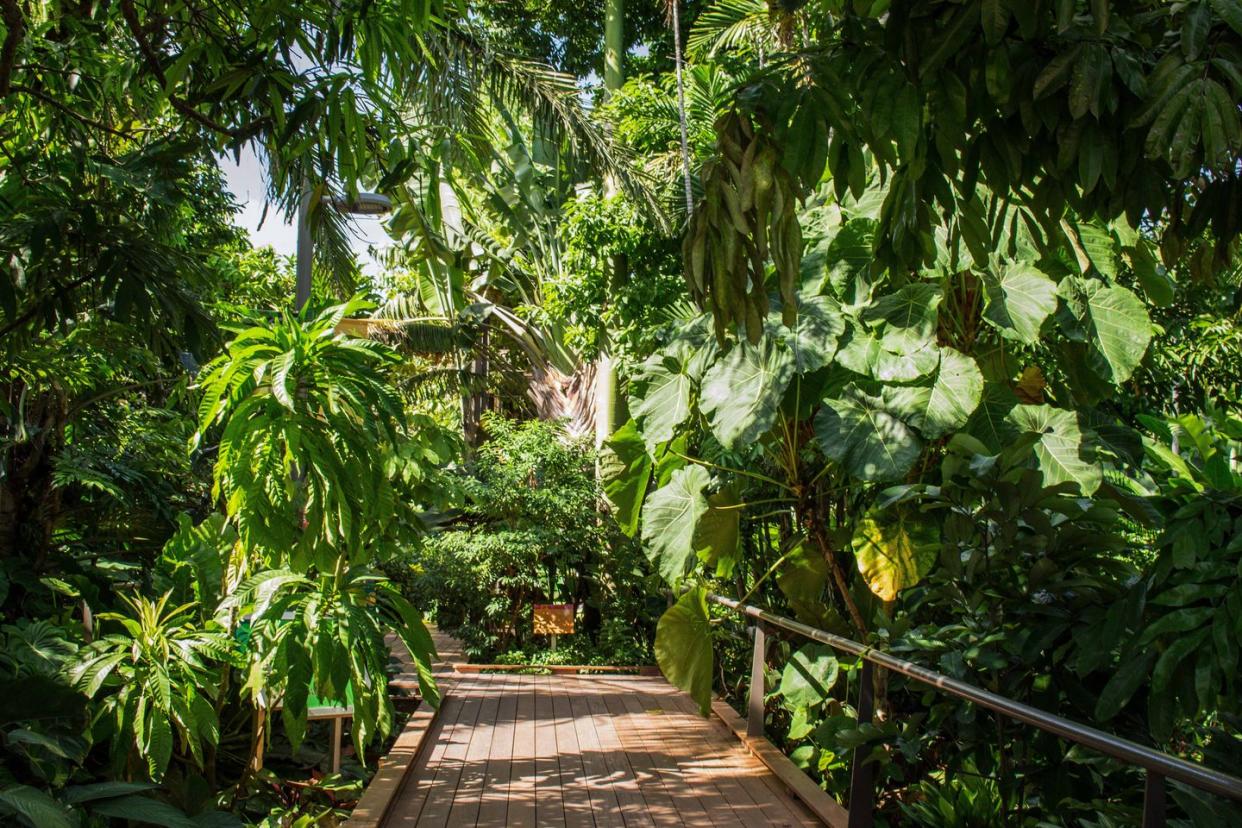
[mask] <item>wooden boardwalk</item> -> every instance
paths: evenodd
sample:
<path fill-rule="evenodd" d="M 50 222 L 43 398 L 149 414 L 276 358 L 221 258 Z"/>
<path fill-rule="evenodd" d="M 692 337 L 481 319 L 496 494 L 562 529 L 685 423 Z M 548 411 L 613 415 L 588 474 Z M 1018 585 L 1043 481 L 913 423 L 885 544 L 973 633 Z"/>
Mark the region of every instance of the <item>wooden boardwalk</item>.
<path fill-rule="evenodd" d="M 660 678 L 625 676 L 540 676 L 480 673 L 440 675 L 451 688 L 383 822 L 387 826 L 664 826 L 800 826 L 821 824 L 758 759 L 748 753 L 721 720 L 700 718 L 691 700 Z"/>

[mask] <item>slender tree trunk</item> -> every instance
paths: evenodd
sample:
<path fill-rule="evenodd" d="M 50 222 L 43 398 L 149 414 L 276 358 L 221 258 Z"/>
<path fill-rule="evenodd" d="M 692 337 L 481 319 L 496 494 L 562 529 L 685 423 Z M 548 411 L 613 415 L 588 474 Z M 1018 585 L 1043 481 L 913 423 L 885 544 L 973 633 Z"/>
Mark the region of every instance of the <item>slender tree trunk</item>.
<path fill-rule="evenodd" d="M 595 400 L 596 405 L 595 432 L 597 449 L 609 438 L 617 426 L 618 412 L 618 378 L 616 362 L 611 353 L 610 332 L 606 329 L 601 332 L 603 343 L 598 365 Z M 624 0 L 606 0 L 605 17 L 604 82 L 606 96 L 620 88 L 624 80 L 623 68 L 625 47 L 624 24 Z M 626 275 L 626 264 L 623 256 L 617 256 L 613 259 L 610 289 L 615 289 L 625 282 Z M 605 183 L 605 193 L 612 196 L 616 191 L 616 183 L 609 178 Z"/>
<path fill-rule="evenodd" d="M 685 98 L 685 90 L 679 14 L 680 0 L 669 0 L 671 23 L 674 38 L 675 66 L 678 95 L 678 108 L 686 210 L 687 220 L 693 211 L 693 193 L 690 158 L 688 142 L 688 122 Z"/>

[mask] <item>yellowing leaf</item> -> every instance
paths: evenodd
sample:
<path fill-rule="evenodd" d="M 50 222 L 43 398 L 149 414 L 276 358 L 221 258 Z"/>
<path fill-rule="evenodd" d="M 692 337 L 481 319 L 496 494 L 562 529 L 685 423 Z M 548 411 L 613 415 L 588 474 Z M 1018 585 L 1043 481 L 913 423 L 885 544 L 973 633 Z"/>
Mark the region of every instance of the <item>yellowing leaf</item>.
<path fill-rule="evenodd" d="M 893 601 L 901 591 L 917 584 L 930 570 L 936 560 L 940 544 L 934 528 L 929 524 L 910 517 L 903 513 L 893 521 L 881 522 L 874 516 L 864 517 L 851 540 L 860 574 L 873 593 L 884 601 Z"/>

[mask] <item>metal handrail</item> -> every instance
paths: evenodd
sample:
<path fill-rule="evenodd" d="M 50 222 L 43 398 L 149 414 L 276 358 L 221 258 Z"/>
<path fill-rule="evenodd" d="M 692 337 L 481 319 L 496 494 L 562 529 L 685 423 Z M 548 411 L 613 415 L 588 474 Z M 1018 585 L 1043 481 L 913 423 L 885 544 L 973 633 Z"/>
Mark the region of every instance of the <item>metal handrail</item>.
<path fill-rule="evenodd" d="M 1202 790 L 1242 802 L 1242 780 L 988 691 L 896 657 L 869 646 L 722 596 L 708 593 L 709 600 L 761 622 L 756 625 L 748 729 L 751 735 L 761 735 L 763 726 L 763 662 L 766 643 L 763 625 L 783 629 L 860 657 L 863 661 L 859 722 L 870 721 L 873 707 L 871 665 L 899 673 L 956 697 L 964 699 L 1023 723 L 1147 770 L 1143 823 L 1144 828 L 1164 825 L 1165 796 L 1164 779 L 1173 779 Z M 849 823 L 852 828 L 871 825 L 871 806 L 874 790 L 869 770 L 864 770 L 861 747 L 854 754 Z M 863 797 L 861 804 L 857 818 L 855 797 Z"/>

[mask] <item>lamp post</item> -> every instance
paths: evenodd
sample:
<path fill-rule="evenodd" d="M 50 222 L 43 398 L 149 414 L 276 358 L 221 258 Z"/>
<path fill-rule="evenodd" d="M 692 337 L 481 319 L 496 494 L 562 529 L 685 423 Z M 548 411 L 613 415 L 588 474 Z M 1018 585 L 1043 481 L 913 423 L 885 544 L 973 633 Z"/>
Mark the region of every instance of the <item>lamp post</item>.
<path fill-rule="evenodd" d="M 312 276 L 313 242 L 309 222 L 312 190 L 307 188 L 302 197 L 298 213 L 298 232 L 297 236 L 295 309 L 300 311 L 309 300 L 311 293 Z M 356 215 L 382 215 L 392 211 L 392 201 L 385 196 L 373 193 L 359 193 L 354 199 L 338 196 L 324 196 L 321 203 L 342 213 Z"/>

